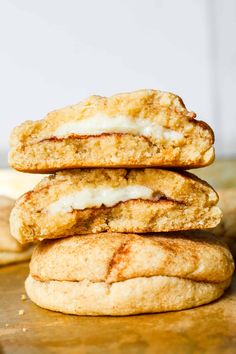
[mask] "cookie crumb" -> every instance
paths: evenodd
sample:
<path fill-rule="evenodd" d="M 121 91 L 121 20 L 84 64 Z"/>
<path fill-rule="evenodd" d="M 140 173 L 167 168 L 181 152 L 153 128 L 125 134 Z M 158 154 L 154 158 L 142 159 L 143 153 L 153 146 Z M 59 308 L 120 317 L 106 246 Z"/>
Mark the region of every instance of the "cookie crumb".
<path fill-rule="evenodd" d="M 110 295 L 110 284 L 107 284 L 105 289 L 106 295 Z"/>
<path fill-rule="evenodd" d="M 24 301 L 26 300 L 26 295 L 24 294 L 21 295 L 21 300 Z"/>
<path fill-rule="evenodd" d="M 22 331 L 25 332 L 28 330 L 25 328 L 23 328 Z"/>
<path fill-rule="evenodd" d="M 22 309 L 20 309 L 18 312 L 19 315 L 22 315 L 26 312 Z"/>

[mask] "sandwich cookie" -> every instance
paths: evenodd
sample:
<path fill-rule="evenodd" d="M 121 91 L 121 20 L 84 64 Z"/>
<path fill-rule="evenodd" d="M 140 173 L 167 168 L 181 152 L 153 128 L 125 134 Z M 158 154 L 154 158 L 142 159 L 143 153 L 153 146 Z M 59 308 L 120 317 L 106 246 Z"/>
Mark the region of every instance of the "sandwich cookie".
<path fill-rule="evenodd" d="M 70 106 L 51 112 L 44 119 L 37 121 L 28 121 L 15 128 L 11 136 L 10 142 L 11 148 L 9 156 L 9 162 L 12 167 L 21 171 L 39 173 L 46 173 L 64 169 L 88 167 L 125 167 L 129 168 L 150 167 L 174 167 L 191 168 L 209 165 L 214 159 L 214 135 L 212 130 L 206 123 L 195 119 L 196 114 L 187 110 L 181 98 L 171 93 L 153 90 L 142 90 L 133 92 L 119 94 L 109 97 L 92 96 L 78 104 Z"/>
<path fill-rule="evenodd" d="M 117 169 L 81 169 L 77 170 L 60 172 L 45 178 L 31 191 L 23 195 L 17 202 L 11 214 L 10 221 L 12 235 L 22 243 L 45 239 L 58 238 L 82 234 L 108 232 L 143 233 L 213 228 L 221 221 L 221 211 L 216 205 L 218 201 L 218 195 L 207 183 L 189 173 L 157 169 L 139 169 L 135 170 Z"/>

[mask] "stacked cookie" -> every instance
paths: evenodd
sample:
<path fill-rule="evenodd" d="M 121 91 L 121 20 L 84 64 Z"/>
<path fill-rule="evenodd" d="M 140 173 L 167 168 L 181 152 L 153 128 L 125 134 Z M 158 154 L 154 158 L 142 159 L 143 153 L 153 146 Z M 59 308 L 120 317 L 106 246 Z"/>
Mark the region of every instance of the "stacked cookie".
<path fill-rule="evenodd" d="M 201 230 L 215 227 L 221 220 L 221 211 L 216 205 L 218 201 L 217 193 L 208 184 L 182 169 L 205 166 L 214 160 L 213 133 L 206 123 L 195 120 L 195 114 L 187 111 L 181 99 L 173 94 L 150 90 L 144 90 L 131 93 L 116 95 L 109 98 L 93 96 L 81 103 L 51 113 L 41 121 L 27 122 L 14 129 L 11 138 L 11 149 L 9 159 L 11 166 L 21 171 L 37 173 L 54 172 L 45 178 L 31 191 L 25 194 L 17 201 L 10 218 L 12 234 L 22 243 L 41 241 L 34 251 L 30 266 L 30 274 L 26 281 L 26 290 L 30 298 L 38 305 L 52 310 L 81 315 L 123 315 L 185 309 L 207 303 L 219 297 L 229 285 L 234 268 L 233 259 L 227 247 L 210 234 Z M 167 167 L 180 169 L 169 171 Z"/>

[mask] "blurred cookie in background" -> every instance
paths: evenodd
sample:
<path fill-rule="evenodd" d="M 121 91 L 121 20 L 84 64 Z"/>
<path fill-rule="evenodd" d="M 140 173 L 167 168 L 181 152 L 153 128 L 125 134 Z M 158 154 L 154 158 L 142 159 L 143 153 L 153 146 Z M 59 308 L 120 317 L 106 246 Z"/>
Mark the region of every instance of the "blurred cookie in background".
<path fill-rule="evenodd" d="M 219 206 L 223 213 L 223 217 L 220 223 L 217 227 L 213 229 L 213 233 L 214 233 L 218 236 L 223 238 L 223 239 L 228 245 L 234 257 L 236 257 L 236 188 L 230 188 L 228 189 L 223 189 L 217 190 L 219 197 Z"/>
<path fill-rule="evenodd" d="M 13 208 L 15 201 L 12 199 L 4 196 L 0 196 L 0 266 L 23 261 L 29 260 L 31 256 L 32 252 L 32 246 L 24 246 L 19 243 L 11 236 L 9 226 L 9 216 L 12 208 Z"/>

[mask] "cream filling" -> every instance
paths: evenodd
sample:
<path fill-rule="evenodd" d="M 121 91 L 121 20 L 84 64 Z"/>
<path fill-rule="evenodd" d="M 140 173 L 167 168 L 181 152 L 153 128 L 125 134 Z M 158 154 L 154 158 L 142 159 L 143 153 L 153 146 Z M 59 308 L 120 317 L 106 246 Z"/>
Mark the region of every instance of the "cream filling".
<path fill-rule="evenodd" d="M 154 195 L 154 191 L 147 187 L 140 185 L 131 185 L 133 186 L 119 187 L 114 188 L 112 187 L 104 187 L 92 188 L 86 187 L 81 190 L 62 197 L 57 200 L 49 205 L 45 210 L 51 214 L 62 213 L 66 213 L 75 210 L 82 210 L 88 208 L 96 207 L 100 207 L 103 205 L 107 207 L 112 207 L 118 203 L 133 199 L 158 200 L 160 197 L 160 195 Z"/>
<path fill-rule="evenodd" d="M 133 119 L 127 116 L 117 116 L 111 117 L 104 115 L 99 114 L 94 116 L 83 119 L 78 121 L 74 121 L 68 122 L 62 125 L 54 132 L 54 136 L 59 137 L 64 137 L 68 136 L 72 134 L 81 135 L 99 135 L 103 133 L 119 133 L 136 135 L 140 136 L 151 137 L 155 139 L 174 140 L 179 141 L 183 139 L 183 134 L 178 132 L 171 129 L 165 128 L 157 124 L 150 121 L 150 120 L 141 118 Z"/>

